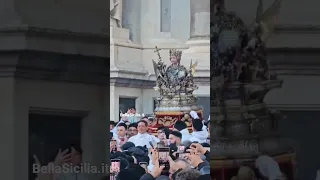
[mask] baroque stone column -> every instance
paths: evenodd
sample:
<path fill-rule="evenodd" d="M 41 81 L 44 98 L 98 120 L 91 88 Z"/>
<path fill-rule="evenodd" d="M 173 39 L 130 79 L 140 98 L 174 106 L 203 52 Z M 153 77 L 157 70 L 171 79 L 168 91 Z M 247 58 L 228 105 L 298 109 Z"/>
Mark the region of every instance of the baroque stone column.
<path fill-rule="evenodd" d="M 191 16 L 190 29 L 190 37 L 186 44 L 189 48 L 183 52 L 184 56 L 188 59 L 192 59 L 194 61 L 198 61 L 198 72 L 197 74 L 201 73 L 206 72 L 205 74 L 210 71 L 210 18 L 210 0 L 190 0 L 190 11 Z"/>

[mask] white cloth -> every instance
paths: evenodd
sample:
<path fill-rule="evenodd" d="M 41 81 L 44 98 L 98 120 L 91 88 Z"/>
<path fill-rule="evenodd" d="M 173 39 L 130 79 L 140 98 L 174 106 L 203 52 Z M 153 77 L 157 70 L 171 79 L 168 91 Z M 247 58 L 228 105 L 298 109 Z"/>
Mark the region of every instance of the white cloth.
<path fill-rule="evenodd" d="M 192 142 L 197 141 L 199 143 L 206 143 L 207 141 L 208 135 L 209 135 L 207 131 L 205 130 L 201 130 L 203 131 L 195 131 L 191 133 L 192 138 L 191 136 L 190 141 Z"/>
<path fill-rule="evenodd" d="M 190 114 L 190 116 L 194 119 L 200 119 L 198 115 L 195 111 L 191 111 Z"/>
<path fill-rule="evenodd" d="M 190 141 L 191 137 L 192 138 L 191 134 L 190 134 L 188 129 L 184 129 L 179 132 L 183 135 L 182 136 L 181 142 L 188 141 Z"/>
<path fill-rule="evenodd" d="M 256 168 L 260 171 L 261 175 L 262 175 L 269 180 L 277 180 L 282 179 L 282 173 L 277 162 L 275 160 L 268 156 L 262 155 L 264 156 L 260 156 L 256 159 L 255 164 Z"/>
<path fill-rule="evenodd" d="M 209 122 L 210 120 L 210 114 L 208 120 Z"/>
<path fill-rule="evenodd" d="M 207 126 L 203 125 L 202 130 L 204 131 L 208 131 L 207 128 Z"/>
<path fill-rule="evenodd" d="M 151 147 L 149 143 L 150 141 L 153 144 L 155 144 L 159 142 L 160 142 L 160 140 L 154 136 L 147 133 L 142 134 L 138 133 L 138 134 L 129 138 L 128 141 L 134 143 L 136 147 L 137 146 L 146 146 L 148 149 L 151 148 Z"/>
<path fill-rule="evenodd" d="M 139 121 L 139 118 L 135 115 L 130 116 L 128 118 L 128 122 L 129 120 L 130 124 L 135 123 Z"/>

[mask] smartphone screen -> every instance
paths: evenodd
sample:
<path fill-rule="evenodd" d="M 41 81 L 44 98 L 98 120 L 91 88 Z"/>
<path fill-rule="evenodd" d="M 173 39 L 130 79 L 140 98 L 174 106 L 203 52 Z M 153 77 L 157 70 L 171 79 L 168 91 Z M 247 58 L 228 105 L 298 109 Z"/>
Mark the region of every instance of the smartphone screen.
<path fill-rule="evenodd" d="M 114 140 L 111 140 L 110 144 L 111 152 L 113 152 L 117 151 L 117 141 L 113 139 Z"/>
<path fill-rule="evenodd" d="M 120 172 L 120 159 L 111 159 L 111 164 L 110 173 L 116 173 L 116 174 Z"/>
<path fill-rule="evenodd" d="M 165 148 L 165 146 L 164 142 L 158 142 L 157 144 L 157 148 Z"/>
<path fill-rule="evenodd" d="M 163 148 L 158 148 L 158 153 L 159 165 L 161 166 L 165 166 L 164 170 L 169 170 L 169 158 L 168 160 L 170 149 L 167 147 L 161 147 Z"/>
<path fill-rule="evenodd" d="M 178 151 L 177 151 L 180 155 L 180 153 L 184 153 L 185 150 L 185 146 L 178 146 Z"/>

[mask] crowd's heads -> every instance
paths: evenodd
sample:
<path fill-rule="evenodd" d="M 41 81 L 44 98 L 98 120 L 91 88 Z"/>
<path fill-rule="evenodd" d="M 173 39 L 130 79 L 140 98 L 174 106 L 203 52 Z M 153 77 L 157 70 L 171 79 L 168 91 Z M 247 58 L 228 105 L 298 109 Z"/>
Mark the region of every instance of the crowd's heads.
<path fill-rule="evenodd" d="M 132 142 L 127 142 L 125 143 L 121 146 L 121 150 L 124 151 L 128 150 L 130 148 L 135 147 L 135 144 Z"/>
<path fill-rule="evenodd" d="M 132 123 L 128 126 L 128 130 L 127 133 L 128 137 L 131 137 L 137 134 L 138 133 L 138 129 L 137 131 L 138 124 L 136 123 Z"/>
<path fill-rule="evenodd" d="M 179 159 L 178 157 L 178 159 L 173 162 L 175 162 L 175 166 L 174 167 L 170 167 L 170 173 L 172 174 L 179 169 L 182 169 L 191 168 L 191 165 L 187 160 L 183 159 Z"/>
<path fill-rule="evenodd" d="M 113 121 L 110 121 L 110 131 L 113 130 L 113 129 L 116 125 L 117 124 Z"/>
<path fill-rule="evenodd" d="M 129 167 L 129 163 L 127 159 L 126 160 L 126 156 L 120 156 L 115 158 L 116 159 L 120 159 L 120 171 L 128 168 Z"/>
<path fill-rule="evenodd" d="M 142 120 L 141 120 L 137 123 L 138 125 L 138 127 L 137 128 L 139 133 L 143 134 L 147 132 L 148 128 L 148 123 L 146 121 Z"/>
<path fill-rule="evenodd" d="M 117 180 L 138 180 L 145 174 L 145 170 L 141 167 L 140 166 L 136 166 L 134 167 L 130 167 L 132 168 L 125 169 L 121 171 L 120 172 L 117 177 Z"/>
<path fill-rule="evenodd" d="M 118 136 L 123 137 L 126 135 L 127 131 L 127 125 L 124 123 L 119 123 L 117 127 L 117 134 Z"/>
<path fill-rule="evenodd" d="M 169 137 L 170 144 L 179 144 L 181 143 L 182 135 L 179 131 L 171 131 Z"/>
<path fill-rule="evenodd" d="M 136 111 L 135 107 L 132 107 L 128 108 L 128 109 L 127 113 L 129 114 L 132 113 L 130 114 L 135 114 L 136 112 Z"/>
<path fill-rule="evenodd" d="M 174 129 L 178 131 L 179 131 L 183 130 L 187 128 L 187 124 L 185 122 L 181 121 L 177 121 L 174 125 Z"/>
<path fill-rule="evenodd" d="M 159 126 L 157 130 L 157 136 L 160 137 L 163 135 L 166 136 L 163 138 L 168 139 L 169 139 L 170 132 L 171 132 L 169 128 L 164 126 Z"/>
<path fill-rule="evenodd" d="M 139 120 L 144 120 L 144 121 L 148 122 L 148 117 L 146 116 L 143 117 Z"/>
<path fill-rule="evenodd" d="M 183 141 L 181 145 L 187 147 L 188 147 L 193 143 L 191 141 L 187 140 L 188 141 Z"/>
<path fill-rule="evenodd" d="M 203 125 L 202 121 L 199 119 L 193 119 L 192 122 L 193 131 L 202 131 Z"/>
<path fill-rule="evenodd" d="M 153 124 L 154 118 L 152 117 L 148 117 L 148 121 L 149 125 Z"/>
<path fill-rule="evenodd" d="M 199 171 L 195 169 L 191 168 L 187 168 L 182 170 L 175 176 L 175 180 L 197 180 L 201 175 Z"/>

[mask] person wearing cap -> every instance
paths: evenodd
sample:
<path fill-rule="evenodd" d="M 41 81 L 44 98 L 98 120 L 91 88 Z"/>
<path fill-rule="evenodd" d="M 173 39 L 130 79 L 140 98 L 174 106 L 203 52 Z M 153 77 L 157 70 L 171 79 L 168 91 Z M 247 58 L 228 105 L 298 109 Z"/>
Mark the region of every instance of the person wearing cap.
<path fill-rule="evenodd" d="M 197 113 L 198 112 L 192 111 L 191 110 L 190 115 L 193 119 L 200 119 L 203 125 L 202 128 L 203 131 L 207 131 L 207 128 L 205 124 L 204 125 L 205 121 L 203 120 L 201 120 Z"/>
<path fill-rule="evenodd" d="M 192 120 L 192 124 L 193 132 L 191 134 L 192 138 L 191 136 L 190 141 L 194 142 L 203 143 L 207 142 L 208 134 L 209 133 L 205 130 L 203 130 L 203 124 L 201 120 L 199 119 L 194 119 Z"/>
<path fill-rule="evenodd" d="M 174 129 L 172 129 L 178 131 L 182 134 L 182 138 L 181 140 L 182 142 L 190 140 L 193 137 L 190 134 L 188 129 L 187 128 L 187 124 L 185 122 L 181 121 L 177 121 L 174 125 Z"/>
<path fill-rule="evenodd" d="M 176 154 L 174 153 L 178 151 L 178 147 L 182 145 L 181 144 L 182 134 L 178 131 L 171 131 L 169 136 L 170 146 L 169 144 L 170 151 L 170 155 L 172 159 L 176 159 Z"/>
<path fill-rule="evenodd" d="M 202 143 L 207 142 L 207 137 L 208 139 L 209 134 L 206 127 L 203 123 L 203 122 L 195 111 L 191 111 L 190 114 L 190 115 L 193 119 L 192 120 L 192 126 L 193 132 L 191 133 L 192 139 L 191 137 L 190 141 L 195 142 Z"/>

